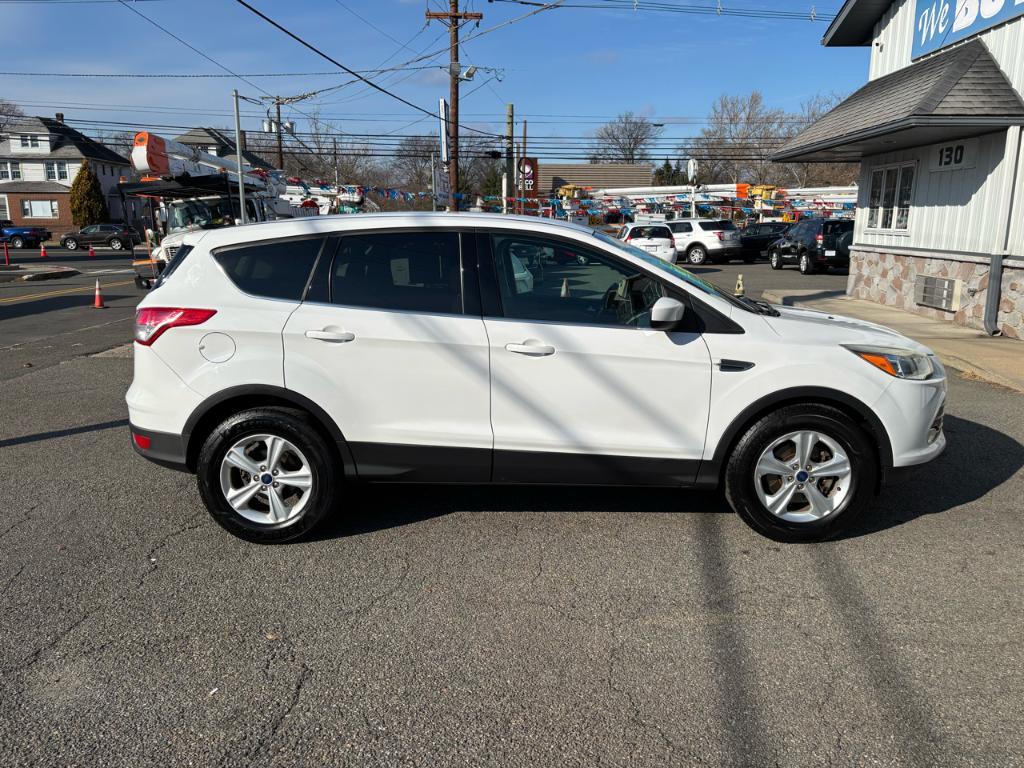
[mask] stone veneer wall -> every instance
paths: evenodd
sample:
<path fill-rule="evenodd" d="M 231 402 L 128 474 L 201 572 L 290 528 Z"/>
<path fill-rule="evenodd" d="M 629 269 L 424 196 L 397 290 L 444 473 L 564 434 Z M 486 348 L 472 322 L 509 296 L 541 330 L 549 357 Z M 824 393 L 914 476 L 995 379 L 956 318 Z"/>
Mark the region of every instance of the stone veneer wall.
<path fill-rule="evenodd" d="M 852 249 L 847 291 L 850 296 L 892 306 L 926 316 L 950 321 L 973 328 L 984 329 L 984 309 L 988 287 L 990 263 L 987 258 L 949 254 L 937 254 L 929 256 L 910 255 L 876 247 L 857 246 Z M 1004 263 L 1002 294 L 997 321 L 1001 331 L 1007 337 L 1024 339 L 1024 259 L 1006 259 Z M 915 283 L 918 275 L 924 275 L 963 280 L 960 309 L 955 312 L 920 306 L 914 302 Z"/>

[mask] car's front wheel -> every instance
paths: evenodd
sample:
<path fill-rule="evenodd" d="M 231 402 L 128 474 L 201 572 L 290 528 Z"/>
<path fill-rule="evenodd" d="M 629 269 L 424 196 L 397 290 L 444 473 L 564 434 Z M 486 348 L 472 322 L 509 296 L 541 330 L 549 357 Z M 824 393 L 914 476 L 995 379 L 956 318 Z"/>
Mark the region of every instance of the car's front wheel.
<path fill-rule="evenodd" d="M 707 260 L 707 253 L 704 247 L 698 245 L 690 248 L 687 253 L 687 257 L 690 264 L 695 265 L 703 265 Z"/>
<path fill-rule="evenodd" d="M 810 404 L 785 407 L 762 418 L 747 430 L 729 457 L 725 478 L 725 496 L 735 511 L 755 530 L 775 540 L 789 542 L 817 541 L 833 536 L 856 520 L 868 505 L 877 481 L 877 465 L 874 447 L 863 430 L 842 411 L 825 405 Z"/>
<path fill-rule="evenodd" d="M 11 247 L 17 249 L 21 249 L 25 247 L 25 243 L 23 239 L 19 236 L 13 236 L 10 241 Z"/>
<path fill-rule="evenodd" d="M 78 241 L 74 238 L 68 238 L 63 243 L 64 247 L 70 250 L 76 250 L 78 247 Z"/>
<path fill-rule="evenodd" d="M 241 412 L 225 420 L 207 438 L 200 452 L 197 467 L 198 487 L 204 502 L 215 521 L 235 536 L 258 543 L 280 543 L 295 539 L 307 533 L 325 517 L 333 506 L 341 471 L 328 442 L 302 412 L 276 408 L 260 408 Z"/>
<path fill-rule="evenodd" d="M 120 239 L 116 238 L 112 238 L 108 243 L 110 248 L 116 251 L 123 249 L 124 245 Z"/>
<path fill-rule="evenodd" d="M 769 263 L 772 269 L 776 270 L 780 270 L 783 268 L 783 264 L 780 253 L 776 250 L 773 249 L 769 255 Z"/>

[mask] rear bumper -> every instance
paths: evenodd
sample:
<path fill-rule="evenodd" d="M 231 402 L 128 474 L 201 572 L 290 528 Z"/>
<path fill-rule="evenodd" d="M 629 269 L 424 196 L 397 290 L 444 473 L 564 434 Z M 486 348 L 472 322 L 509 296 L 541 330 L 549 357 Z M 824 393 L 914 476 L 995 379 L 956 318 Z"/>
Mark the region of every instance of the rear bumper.
<path fill-rule="evenodd" d="M 186 441 L 181 435 L 142 429 L 130 423 L 129 427 L 131 436 L 132 447 L 139 455 L 162 466 L 181 471 L 190 471 L 187 465 L 186 448 Z"/>

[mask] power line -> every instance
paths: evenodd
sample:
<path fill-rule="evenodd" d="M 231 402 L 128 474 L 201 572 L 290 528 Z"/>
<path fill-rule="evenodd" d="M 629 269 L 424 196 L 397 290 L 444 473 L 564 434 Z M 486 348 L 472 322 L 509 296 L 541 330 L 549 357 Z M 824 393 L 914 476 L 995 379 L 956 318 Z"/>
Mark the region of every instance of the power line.
<path fill-rule="evenodd" d="M 35 77 L 90 78 L 143 79 L 222 79 L 247 77 L 276 78 L 323 76 L 338 77 L 336 69 L 331 71 L 314 72 L 221 74 L 217 73 L 102 73 L 80 72 L 32 72 L 0 71 L 0 76 Z M 404 67 L 400 66 L 373 69 L 357 70 L 362 74 L 373 74 L 411 70 L 428 70 L 442 68 L 438 65 L 426 65 Z M 495 68 L 479 67 L 484 70 Z"/>
<path fill-rule="evenodd" d="M 386 89 L 346 66 L 264 14 L 244 0 L 235 1 L 274 27 L 305 47 L 366 84 L 372 88 L 430 117 L 440 119 L 439 115 L 412 102 Z M 476 129 L 460 125 L 467 130 L 486 135 L 497 135 Z"/>
<path fill-rule="evenodd" d="M 591 0 L 591 2 L 565 2 L 558 7 L 569 9 L 625 10 L 632 12 L 643 10 L 698 15 L 764 19 L 781 19 L 831 22 L 833 16 L 825 14 L 818 14 L 812 5 L 807 12 L 787 11 L 772 9 L 760 9 L 748 7 L 725 7 L 720 2 L 715 6 L 687 4 L 677 4 L 652 0 Z M 501 2 L 529 6 L 540 4 L 532 0 L 491 0 L 495 2 Z"/>

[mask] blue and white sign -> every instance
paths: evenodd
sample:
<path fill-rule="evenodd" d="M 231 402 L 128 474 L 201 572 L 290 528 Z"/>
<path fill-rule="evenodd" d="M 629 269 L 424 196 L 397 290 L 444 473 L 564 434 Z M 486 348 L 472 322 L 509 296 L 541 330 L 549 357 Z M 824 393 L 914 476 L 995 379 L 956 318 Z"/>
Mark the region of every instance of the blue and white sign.
<path fill-rule="evenodd" d="M 1024 0 L 915 0 L 915 31 L 911 58 L 916 59 L 1017 17 L 1024 16 Z"/>

